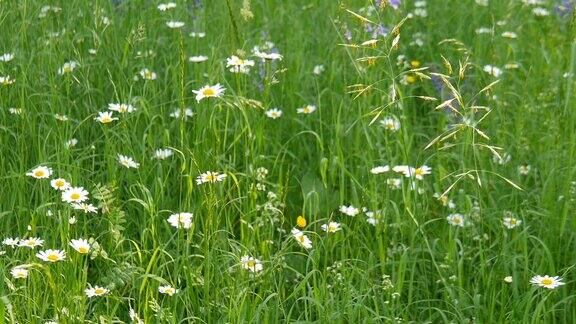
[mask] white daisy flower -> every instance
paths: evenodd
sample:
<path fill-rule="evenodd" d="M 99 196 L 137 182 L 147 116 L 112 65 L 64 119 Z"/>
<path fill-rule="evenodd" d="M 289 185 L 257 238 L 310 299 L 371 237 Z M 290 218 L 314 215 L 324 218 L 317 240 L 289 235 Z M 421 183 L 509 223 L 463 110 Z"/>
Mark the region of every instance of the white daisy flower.
<path fill-rule="evenodd" d="M 549 289 L 554 289 L 560 286 L 565 284 L 560 277 L 556 276 L 552 277 L 547 275 L 541 276 L 539 275 L 535 275 L 537 276 L 532 277 L 530 281 L 530 283 L 535 285 Z"/>
<path fill-rule="evenodd" d="M 177 7 L 176 3 L 171 2 L 169 3 L 158 4 L 157 9 L 161 11 L 166 11 Z"/>
<path fill-rule="evenodd" d="M 171 117 L 178 119 L 181 117 L 183 111 L 184 120 L 193 117 L 194 114 L 192 110 L 193 109 L 187 108 L 182 111 L 182 109 L 178 108 L 177 108 L 170 114 L 170 118 Z"/>
<path fill-rule="evenodd" d="M 54 263 L 59 261 L 63 261 L 66 257 L 66 252 L 62 250 L 57 250 L 49 249 L 47 250 L 38 252 L 36 255 L 39 258 L 44 261 Z"/>
<path fill-rule="evenodd" d="M 88 241 L 84 239 L 72 239 L 70 243 L 69 243 L 71 247 L 79 253 L 82 254 L 86 254 L 90 252 L 91 247 Z"/>
<path fill-rule="evenodd" d="M 49 178 L 52 174 L 52 169 L 48 167 L 44 166 L 39 166 L 25 174 L 28 176 L 32 177 L 36 179 L 45 179 Z"/>
<path fill-rule="evenodd" d="M 143 68 L 139 73 L 143 79 L 148 80 L 156 80 L 157 78 L 157 74 L 154 72 L 153 72 L 146 68 Z"/>
<path fill-rule="evenodd" d="M 157 149 L 154 154 L 154 158 L 161 160 L 166 159 L 172 156 L 173 154 L 173 150 L 171 149 Z"/>
<path fill-rule="evenodd" d="M 495 66 L 490 65 L 486 65 L 483 67 L 483 71 L 495 77 L 500 77 L 502 74 L 502 70 L 499 68 Z"/>
<path fill-rule="evenodd" d="M 330 222 L 326 224 L 324 224 L 321 226 L 322 230 L 323 230 L 328 233 L 336 233 L 336 232 L 341 230 L 341 224 L 336 222 Z"/>
<path fill-rule="evenodd" d="M 159 286 L 158 290 L 161 294 L 165 294 L 169 296 L 173 296 L 174 294 L 178 293 L 178 289 L 176 289 L 173 287 L 169 285 Z"/>
<path fill-rule="evenodd" d="M 359 209 L 351 205 L 349 206 L 343 205 L 339 207 L 339 211 L 344 214 L 352 217 L 356 216 L 360 211 Z"/>
<path fill-rule="evenodd" d="M 93 119 L 103 124 L 107 124 L 112 122 L 113 121 L 118 120 L 118 118 L 114 117 L 113 116 L 113 112 L 109 111 L 104 111 L 106 112 L 98 112 L 99 116 Z"/>
<path fill-rule="evenodd" d="M 511 229 L 521 225 L 522 222 L 523 221 L 514 217 L 506 217 L 504 218 L 503 219 L 503 224 L 506 228 Z"/>
<path fill-rule="evenodd" d="M 199 63 L 207 61 L 210 58 L 208 57 L 203 55 L 199 55 L 197 56 L 193 56 L 189 57 L 189 62 L 195 63 Z"/>
<path fill-rule="evenodd" d="M 0 62 L 9 62 L 13 60 L 14 56 L 14 54 L 10 53 L 7 53 L 0 55 Z"/>
<path fill-rule="evenodd" d="M 188 35 L 191 37 L 198 38 L 203 38 L 207 35 L 206 34 L 205 32 L 192 32 Z"/>
<path fill-rule="evenodd" d="M 29 272 L 26 268 L 22 267 L 18 266 L 20 267 L 16 267 L 12 268 L 10 272 L 13 278 L 18 279 L 24 279 L 28 277 L 29 273 Z"/>
<path fill-rule="evenodd" d="M 206 172 L 201 174 L 197 177 L 196 182 L 198 185 L 206 183 L 214 183 L 223 181 L 227 176 L 226 174 L 220 174 L 219 172 L 206 171 Z"/>
<path fill-rule="evenodd" d="M 135 107 L 129 104 L 121 103 L 111 103 L 109 104 L 108 105 L 108 109 L 112 111 L 115 111 L 122 114 L 125 113 L 131 113 L 135 111 L 136 109 Z"/>
<path fill-rule="evenodd" d="M 297 113 L 300 114 L 310 114 L 316 111 L 317 107 L 314 105 L 305 105 L 304 107 L 298 108 L 297 109 Z"/>
<path fill-rule="evenodd" d="M 98 285 L 93 286 L 89 285 L 89 287 L 85 289 L 85 293 L 88 298 L 89 296 L 89 298 L 102 296 L 110 292 L 109 291 L 109 290 L 103 287 L 97 286 Z"/>
<path fill-rule="evenodd" d="M 380 121 L 381 126 L 382 126 L 387 130 L 394 132 L 398 131 L 400 129 L 401 125 L 399 121 L 396 118 L 392 117 L 387 117 Z"/>
<path fill-rule="evenodd" d="M 178 21 L 169 21 L 165 24 L 170 28 L 175 29 L 182 28 L 185 24 L 184 22 Z"/>
<path fill-rule="evenodd" d="M 19 241 L 18 246 L 21 247 L 26 247 L 32 249 L 36 248 L 34 247 L 42 246 L 44 242 L 45 241 L 41 239 L 36 237 L 28 237 L 30 238 L 23 239 Z"/>
<path fill-rule="evenodd" d="M 242 255 L 240 262 L 243 268 L 250 271 L 255 273 L 263 270 L 263 266 L 260 260 L 256 259 L 253 257 L 247 255 L 243 256 Z"/>
<path fill-rule="evenodd" d="M 118 155 L 118 162 L 123 166 L 127 168 L 139 168 L 140 164 L 138 163 L 131 157 L 119 154 Z"/>
<path fill-rule="evenodd" d="M 72 73 L 79 65 L 78 62 L 74 61 L 70 61 L 65 63 L 64 64 L 61 68 L 58 69 L 58 73 L 59 75 L 63 75 L 68 73 Z"/>
<path fill-rule="evenodd" d="M 371 169 L 370 172 L 373 174 L 378 174 L 385 173 L 389 171 L 390 171 L 390 167 L 387 165 L 383 165 L 385 166 L 377 166 Z"/>
<path fill-rule="evenodd" d="M 90 213 L 96 213 L 98 212 L 98 208 L 95 206 L 91 204 L 83 203 L 73 203 L 72 205 L 71 203 L 72 208 L 76 210 L 80 210 L 87 214 Z"/>
<path fill-rule="evenodd" d="M 179 213 L 170 215 L 167 221 L 174 227 L 178 229 L 182 228 L 183 229 L 190 229 L 192 225 L 192 222 L 193 214 L 188 212 L 183 212 Z"/>
<path fill-rule="evenodd" d="M 16 237 L 17 238 L 5 238 L 2 242 L 3 245 L 9 246 L 13 248 L 17 247 L 19 245 L 20 239 Z"/>
<path fill-rule="evenodd" d="M 293 228 L 291 233 L 292 233 L 293 238 L 298 242 L 298 244 L 306 249 L 308 249 L 312 248 L 312 243 L 308 236 L 306 235 L 301 231 L 295 228 Z"/>
<path fill-rule="evenodd" d="M 275 108 L 271 109 L 270 109 L 265 112 L 266 116 L 273 119 L 276 119 L 281 117 L 283 113 L 282 110 Z"/>
<path fill-rule="evenodd" d="M 226 89 L 221 86 L 220 84 L 217 84 L 213 86 L 206 85 L 198 90 L 193 90 L 193 93 L 195 93 L 197 102 L 201 102 L 200 101 L 205 98 L 219 97 L 224 93 Z"/>
<path fill-rule="evenodd" d="M 87 200 L 88 199 L 88 195 L 89 193 L 82 187 L 71 187 L 62 192 L 62 199 L 64 202 L 73 203 L 80 203 Z"/>
<path fill-rule="evenodd" d="M 449 224 L 453 226 L 464 227 L 465 224 L 464 217 L 462 214 L 456 213 L 455 214 L 451 214 L 447 216 L 447 220 Z"/>
<path fill-rule="evenodd" d="M 242 59 L 237 56 L 234 55 L 228 58 L 227 57 L 226 67 L 229 68 L 229 71 L 235 73 L 242 73 L 246 74 L 249 73 L 251 66 L 252 68 L 255 64 L 256 63 L 252 60 L 248 60 Z"/>
<path fill-rule="evenodd" d="M 16 81 L 13 79 L 8 75 L 6 76 L 0 76 L 0 84 L 4 85 L 5 86 L 13 84 Z"/>
<path fill-rule="evenodd" d="M 61 178 L 59 178 L 51 180 L 50 184 L 52 187 L 53 188 L 57 190 L 65 190 L 69 188 L 70 186 L 70 185 L 65 179 Z"/>

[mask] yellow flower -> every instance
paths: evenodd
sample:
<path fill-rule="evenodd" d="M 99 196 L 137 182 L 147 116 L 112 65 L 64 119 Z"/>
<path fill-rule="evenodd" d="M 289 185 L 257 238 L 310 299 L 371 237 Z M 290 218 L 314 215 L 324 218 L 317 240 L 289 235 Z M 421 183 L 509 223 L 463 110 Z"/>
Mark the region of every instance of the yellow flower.
<path fill-rule="evenodd" d="M 307 221 L 303 215 L 297 217 L 296 223 L 298 227 L 302 228 L 306 227 L 307 223 Z"/>

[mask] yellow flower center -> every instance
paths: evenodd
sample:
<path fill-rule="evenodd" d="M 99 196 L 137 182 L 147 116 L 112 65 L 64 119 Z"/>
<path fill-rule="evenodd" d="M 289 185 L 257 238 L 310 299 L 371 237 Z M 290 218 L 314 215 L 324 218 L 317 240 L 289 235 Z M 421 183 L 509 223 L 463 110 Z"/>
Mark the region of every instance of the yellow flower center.
<path fill-rule="evenodd" d="M 247 262 L 247 266 L 250 268 L 254 268 L 256 266 L 256 262 L 253 260 L 248 260 Z"/>
<path fill-rule="evenodd" d="M 553 280 L 549 278 L 544 278 L 546 279 L 542 279 L 541 283 L 544 285 L 551 285 L 553 282 Z"/>
<path fill-rule="evenodd" d="M 417 81 L 416 77 L 412 75 L 408 75 L 407 77 L 406 75 L 406 82 L 412 84 L 410 83 L 415 83 Z"/>
<path fill-rule="evenodd" d="M 54 254 L 51 254 L 47 256 L 47 259 L 52 262 L 58 261 L 59 259 L 58 255 Z"/>
<path fill-rule="evenodd" d="M 79 253 L 84 254 L 88 253 L 88 248 L 87 248 L 83 246 L 81 247 L 79 247 L 78 250 Z"/>
<path fill-rule="evenodd" d="M 204 89 L 202 93 L 205 97 L 210 97 L 215 95 L 217 93 L 211 88 L 206 88 L 208 89 Z"/>
<path fill-rule="evenodd" d="M 297 240 L 301 243 L 304 243 L 304 235 L 301 235 L 297 236 Z"/>
<path fill-rule="evenodd" d="M 516 225 L 517 224 L 517 220 L 514 218 L 513 217 L 510 221 L 511 226 L 512 225 Z"/>
<path fill-rule="evenodd" d="M 80 199 L 80 194 L 78 193 L 72 193 L 70 197 L 72 200 L 76 200 Z"/>
<path fill-rule="evenodd" d="M 60 180 L 57 180 L 55 183 L 56 187 L 60 187 L 59 188 L 64 186 L 64 181 Z"/>
<path fill-rule="evenodd" d="M 105 289 L 99 287 L 95 289 L 94 292 L 95 295 L 101 295 L 105 293 Z"/>
<path fill-rule="evenodd" d="M 43 170 L 38 170 L 34 172 L 34 175 L 37 177 L 41 177 L 45 175 L 43 174 L 45 174 Z"/>
<path fill-rule="evenodd" d="M 216 175 L 212 174 L 208 174 L 207 176 L 206 174 L 206 181 L 211 182 L 217 181 L 216 180 Z"/>
<path fill-rule="evenodd" d="M 457 224 L 459 224 L 461 221 L 461 219 L 459 218 L 453 218 L 453 222 Z"/>

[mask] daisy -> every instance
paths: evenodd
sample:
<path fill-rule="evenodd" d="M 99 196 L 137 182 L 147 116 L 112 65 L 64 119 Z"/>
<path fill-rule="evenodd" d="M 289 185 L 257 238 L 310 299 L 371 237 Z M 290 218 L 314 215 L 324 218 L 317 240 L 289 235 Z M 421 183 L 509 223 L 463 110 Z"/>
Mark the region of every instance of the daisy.
<path fill-rule="evenodd" d="M 386 182 L 389 188 L 393 190 L 396 190 L 401 188 L 402 183 L 402 179 L 400 178 L 389 178 L 391 179 L 387 179 Z"/>
<path fill-rule="evenodd" d="M 511 39 L 515 39 L 517 38 L 517 34 L 514 32 L 508 31 L 506 31 L 502 33 L 501 36 L 507 38 Z"/>
<path fill-rule="evenodd" d="M 505 217 L 503 220 L 503 224 L 506 228 L 511 229 L 521 225 L 522 222 L 523 221 L 513 217 Z"/>
<path fill-rule="evenodd" d="M 549 16 L 550 14 L 550 13 L 547 9 L 539 7 L 535 8 L 532 11 L 535 16 L 541 16 L 539 17 L 545 16 Z"/>
<path fill-rule="evenodd" d="M 85 293 L 87 297 L 91 298 L 92 297 L 97 297 L 102 296 L 110 292 L 109 291 L 109 290 L 105 288 L 98 286 L 93 286 L 89 285 L 89 287 L 85 289 Z"/>
<path fill-rule="evenodd" d="M 367 211 L 365 214 L 367 218 L 366 221 L 370 224 L 374 226 L 375 226 L 380 222 L 383 217 L 382 211 L 378 211 L 380 210 L 372 212 L 373 211 Z"/>
<path fill-rule="evenodd" d="M 322 65 L 316 65 L 313 69 L 313 74 L 317 75 L 321 75 L 325 70 L 325 67 Z"/>
<path fill-rule="evenodd" d="M 310 114 L 317 110 L 316 106 L 312 105 L 305 105 L 305 106 L 301 108 L 297 108 L 297 113 L 300 114 Z"/>
<path fill-rule="evenodd" d="M 342 213 L 352 217 L 356 216 L 359 212 L 360 212 L 358 208 L 354 207 L 351 205 L 349 206 L 343 205 L 339 207 L 339 211 Z"/>
<path fill-rule="evenodd" d="M 88 191 L 87 191 L 82 187 L 71 187 L 62 192 L 62 199 L 64 202 L 73 203 L 79 203 L 87 200 L 88 198 Z"/>
<path fill-rule="evenodd" d="M 165 24 L 170 28 L 175 29 L 182 28 L 185 24 L 184 22 L 178 21 L 169 21 Z"/>
<path fill-rule="evenodd" d="M 423 180 L 424 175 L 430 174 L 432 169 L 429 167 L 425 165 L 414 169 L 412 174 L 410 175 L 412 176 L 419 180 Z"/>
<path fill-rule="evenodd" d="M 78 62 L 74 61 L 70 61 L 65 63 L 64 64 L 61 68 L 58 69 L 58 73 L 59 75 L 63 75 L 68 73 L 72 73 L 78 66 L 79 65 Z"/>
<path fill-rule="evenodd" d="M 518 167 L 518 171 L 520 175 L 525 175 L 529 174 L 531 170 L 531 166 L 529 165 L 522 165 Z"/>
<path fill-rule="evenodd" d="M 158 75 L 154 72 L 153 72 L 146 68 L 143 68 L 139 73 L 143 79 L 148 80 L 156 80 L 157 76 Z"/>
<path fill-rule="evenodd" d="M 52 187 L 53 188 L 57 190 L 65 190 L 69 188 L 70 186 L 70 185 L 66 180 L 61 178 L 59 178 L 51 180 L 50 184 Z"/>
<path fill-rule="evenodd" d="M 565 284 L 560 277 L 557 276 L 551 277 L 547 275 L 543 276 L 537 275 L 533 277 L 532 277 L 530 281 L 531 284 L 537 285 L 540 287 L 542 287 L 550 289 L 554 289 L 560 286 Z"/>
<path fill-rule="evenodd" d="M 184 120 L 185 120 L 190 117 L 193 117 L 194 113 L 193 113 L 192 109 L 189 108 L 183 109 L 177 108 L 170 114 L 170 117 L 177 118 L 177 119 L 181 117 L 183 111 Z"/>
<path fill-rule="evenodd" d="M 14 56 L 14 54 L 10 53 L 5 53 L 0 56 L 0 62 L 8 62 L 13 60 Z"/>
<path fill-rule="evenodd" d="M 69 140 L 65 143 L 65 147 L 67 148 L 70 148 L 76 146 L 78 144 L 78 140 L 74 138 L 73 138 Z"/>
<path fill-rule="evenodd" d="M 172 296 L 178 292 L 178 290 L 169 285 L 159 286 L 158 291 L 162 294 L 166 294 L 170 296 Z"/>
<path fill-rule="evenodd" d="M 511 276 L 507 276 L 503 278 L 504 282 L 508 283 L 512 283 L 513 281 L 513 277 Z"/>
<path fill-rule="evenodd" d="M 172 156 L 173 154 L 173 150 L 169 149 L 157 149 L 154 154 L 154 158 L 161 160 L 166 159 Z"/>
<path fill-rule="evenodd" d="M 251 272 L 259 272 L 263 270 L 263 266 L 260 260 L 256 259 L 253 257 L 246 255 L 242 257 L 240 261 L 243 268 L 250 271 Z"/>
<path fill-rule="evenodd" d="M 162 11 L 166 11 L 170 9 L 176 8 L 176 3 L 170 2 L 171 3 L 159 4 L 157 7 L 158 10 Z"/>
<path fill-rule="evenodd" d="M 203 38 L 207 35 L 206 34 L 205 32 L 192 32 L 188 35 L 191 37 L 199 38 Z"/>
<path fill-rule="evenodd" d="M 334 233 L 340 230 L 341 230 L 341 224 L 336 222 L 330 222 L 322 225 L 321 228 L 328 233 Z"/>
<path fill-rule="evenodd" d="M 447 220 L 450 225 L 455 226 L 464 227 L 464 217 L 462 214 L 456 213 L 455 214 L 451 214 L 447 216 Z"/>
<path fill-rule="evenodd" d="M 220 174 L 219 172 L 206 171 L 206 172 L 201 174 L 197 177 L 196 182 L 198 185 L 206 183 L 214 183 L 223 181 L 227 176 L 226 174 Z"/>
<path fill-rule="evenodd" d="M 12 78 L 8 75 L 6 76 L 0 76 L 0 84 L 5 85 L 5 86 L 13 84 L 15 81 L 14 79 L 10 79 Z"/>
<path fill-rule="evenodd" d="M 18 246 L 23 247 L 27 247 L 32 249 L 39 246 L 42 246 L 44 242 L 42 239 L 34 237 L 28 237 L 30 238 L 20 240 L 18 244 Z"/>
<path fill-rule="evenodd" d="M 72 239 L 69 245 L 80 254 L 85 254 L 89 253 L 91 247 L 88 241 L 84 239 Z"/>
<path fill-rule="evenodd" d="M 252 68 L 255 64 L 256 63 L 252 60 L 248 60 L 242 59 L 237 56 L 233 55 L 227 59 L 226 67 L 229 68 L 229 71 L 235 73 L 242 73 L 246 74 L 249 73 L 251 66 Z"/>
<path fill-rule="evenodd" d="M 209 58 L 207 56 L 201 55 L 197 55 L 199 56 L 193 56 L 189 57 L 189 62 L 195 63 L 199 63 L 207 61 Z"/>
<path fill-rule="evenodd" d="M 486 65 L 483 67 L 483 71 L 495 77 L 500 77 L 502 73 L 502 70 L 499 68 L 495 66 L 490 65 Z"/>
<path fill-rule="evenodd" d="M 108 105 L 108 109 L 112 111 L 115 111 L 122 114 L 123 113 L 131 113 L 137 109 L 133 106 L 129 104 L 119 103 L 111 103 L 109 104 Z"/>
<path fill-rule="evenodd" d="M 225 88 L 224 88 L 219 84 L 217 84 L 213 86 L 206 85 L 198 90 L 193 90 L 193 93 L 195 93 L 197 102 L 200 102 L 203 98 L 219 97 L 225 92 Z"/>
<path fill-rule="evenodd" d="M 281 54 L 277 53 L 267 53 L 256 50 L 254 53 L 255 56 L 263 60 L 263 61 L 267 61 L 282 60 L 283 58 L 283 56 Z"/>
<path fill-rule="evenodd" d="M 80 210 L 87 214 L 90 213 L 96 213 L 98 212 L 98 208 L 91 204 L 83 203 L 74 203 L 70 206 L 76 210 Z"/>
<path fill-rule="evenodd" d="M 52 173 L 52 169 L 45 166 L 39 166 L 25 174 L 28 176 L 32 177 L 36 179 L 46 179 L 50 177 Z"/>
<path fill-rule="evenodd" d="M 395 132 L 399 130 L 401 126 L 399 121 L 395 118 L 391 117 L 388 117 L 380 121 L 380 123 L 385 129 L 390 131 Z"/>
<path fill-rule="evenodd" d="M 13 108 L 13 107 L 8 109 L 9 113 L 13 114 L 14 115 L 21 115 L 23 113 L 23 109 L 19 108 Z"/>
<path fill-rule="evenodd" d="M 66 252 L 61 250 L 55 250 L 49 249 L 47 250 L 38 252 L 36 255 L 39 258 L 44 261 L 53 263 L 56 262 L 64 260 L 66 257 Z"/>
<path fill-rule="evenodd" d="M 277 119 L 277 118 L 281 117 L 283 112 L 279 109 L 275 108 L 271 109 L 270 109 L 265 112 L 268 117 L 273 119 Z"/>
<path fill-rule="evenodd" d="M 69 120 L 69 117 L 66 115 L 58 114 L 54 114 L 55 119 L 59 121 L 65 122 Z"/>
<path fill-rule="evenodd" d="M 390 171 L 390 167 L 387 165 L 383 166 L 378 166 L 371 169 L 370 172 L 373 174 L 379 174 L 384 173 Z"/>
<path fill-rule="evenodd" d="M 293 238 L 298 242 L 298 244 L 306 249 L 308 249 L 312 248 L 312 243 L 308 236 L 306 235 L 301 231 L 295 228 L 293 228 L 291 233 L 292 233 Z"/>
<path fill-rule="evenodd" d="M 190 229 L 192 224 L 192 222 L 193 214 L 188 212 L 183 212 L 179 213 L 170 215 L 167 221 L 174 227 L 179 229 L 181 228 L 186 229 Z"/>
<path fill-rule="evenodd" d="M 99 116 L 93 119 L 103 124 L 107 124 L 112 122 L 113 121 L 118 120 L 118 118 L 113 117 L 113 112 L 107 111 L 103 112 L 98 112 Z"/>
<path fill-rule="evenodd" d="M 16 237 L 17 238 L 7 238 L 2 241 L 2 244 L 8 246 L 12 247 L 13 248 L 17 247 L 19 245 L 20 239 Z"/>
<path fill-rule="evenodd" d="M 13 278 L 18 279 L 24 279 L 28 277 L 29 271 L 26 269 L 22 267 L 13 267 L 10 272 Z"/>
<path fill-rule="evenodd" d="M 123 166 L 127 168 L 139 168 L 140 164 L 135 161 L 134 160 L 133 158 L 119 154 L 118 155 L 118 162 Z"/>

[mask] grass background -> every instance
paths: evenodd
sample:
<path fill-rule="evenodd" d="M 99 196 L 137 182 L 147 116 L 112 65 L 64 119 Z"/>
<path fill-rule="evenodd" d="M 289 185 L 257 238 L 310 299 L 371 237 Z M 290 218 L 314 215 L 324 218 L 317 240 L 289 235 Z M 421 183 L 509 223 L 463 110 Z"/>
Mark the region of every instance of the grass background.
<path fill-rule="evenodd" d="M 488 7 L 477 6 L 474 1 L 427 1 L 428 17 L 407 19 L 400 29 L 400 46 L 391 50 L 392 33 L 374 46 L 341 46 L 369 40 L 364 23 L 349 10 L 393 28 L 415 7 L 407 0 L 398 11 L 387 7 L 368 16 L 359 9 L 371 1 L 251 1 L 254 18 L 246 22 L 240 15 L 241 1 L 177 1 L 178 8 L 162 14 L 153 1 L 57 1 L 63 11 L 38 19 L 42 1 L 0 1 L 0 51 L 16 53 L 14 61 L 0 64 L 0 75 L 11 75 L 17 82 L 0 88 L 0 226 L 3 238 L 37 236 L 46 240 L 44 247 L 65 249 L 71 238 L 93 237 L 105 253 L 90 259 L 69 251 L 67 261 L 51 265 L 41 263 L 30 250 L 6 248 L 0 260 L 2 318 L 9 322 L 34 323 L 55 320 L 63 323 L 129 321 L 128 310 L 132 307 L 147 322 L 427 322 L 573 322 L 576 318 L 573 289 L 575 256 L 574 189 L 575 132 L 573 76 L 576 48 L 570 17 L 536 17 L 519 1 L 491 1 Z M 483 112 L 474 113 L 472 106 L 490 106 L 490 113 L 477 125 L 490 139 L 485 139 L 469 127 L 425 150 L 428 144 L 459 118 L 434 108 L 452 95 L 445 85 L 440 93 L 431 81 L 424 78 L 407 86 L 399 82 L 408 71 L 395 65 L 398 54 L 423 63 L 425 75 L 445 73 L 463 101 L 461 112 L 478 120 Z M 69 208 L 46 182 L 25 177 L 25 173 L 40 163 L 53 167 L 55 174 L 89 190 L 109 211 L 86 216 Z M 256 68 L 248 76 L 229 73 L 222 62 L 239 49 L 246 52 L 268 40 L 274 42 L 285 60 L 267 65 L 264 71 L 268 81 L 274 76 L 279 83 L 262 82 Z M 401 190 L 389 190 L 384 177 L 370 174 L 369 169 L 380 164 L 430 165 L 434 171 L 420 183 L 425 193 L 417 194 L 406 181 Z M 99 125 L 92 119 L 111 102 L 131 102 L 139 109 L 110 125 Z M 447 210 L 432 195 L 448 189 L 457 211 L 465 215 L 470 225 L 460 230 L 446 224 Z M 314 247 L 309 252 L 297 246 L 289 233 L 299 215 L 305 215 Z M 384 212 L 384 219 L 377 227 L 367 223 L 362 214 L 352 218 L 337 212 L 342 203 Z M 254 191 L 255 168 L 267 167 L 266 189 L 278 194 L 273 203 L 280 211 L 273 214 L 258 208 L 270 200 L 264 192 Z M 192 90 L 219 82 L 227 88 L 225 98 L 196 103 Z M 536 274 L 561 275 L 568 284 L 552 291 L 530 286 L 529 279 Z M 165 221 L 169 214 L 182 211 L 194 212 L 193 230 L 177 231 Z M 501 66 L 512 61 L 521 64 L 518 70 L 505 70 L 498 84 L 479 94 L 495 78 L 481 71 L 486 64 Z M 194 178 L 206 170 L 225 171 L 230 177 L 215 186 L 196 186 Z M 237 265 L 245 253 L 264 261 L 264 272 L 253 277 Z M 393 134 L 372 122 L 389 114 L 400 117 L 402 130 Z M 259 100 L 264 108 L 283 108 L 284 115 L 275 121 L 266 117 L 262 109 L 251 107 L 240 98 Z M 491 152 L 482 144 L 500 147 L 513 158 L 505 166 L 493 162 Z M 111 294 L 90 300 L 83 293 L 88 283 L 111 288 Z M 33 264 L 29 279 L 11 279 L 8 269 L 21 264 Z M 123 168 L 116 162 L 116 154 L 132 155 L 142 166 L 136 170 Z M 520 227 L 509 231 L 501 225 L 506 210 L 524 221 Z M 319 227 L 328 219 L 343 223 L 343 231 L 327 236 Z M 151 158 L 155 149 L 169 146 L 177 152 L 172 159 L 158 161 Z M 196 115 L 187 120 L 168 117 L 175 108 L 191 107 Z M 81 66 L 71 74 L 60 76 L 56 72 L 67 60 L 77 60 Z M 158 73 L 156 81 L 132 80 L 144 66 Z M 159 295 L 157 286 L 168 283 L 181 290 L 172 297 Z M 312 115 L 296 115 L 296 107 L 317 104 L 318 110 Z M 187 22 L 182 30 L 167 29 L 165 22 L 171 19 Z M 211 58 L 203 64 L 188 63 L 188 56 L 203 54 Z M 415 33 L 423 33 L 424 46 L 409 46 Z M 519 176 L 517 166 L 531 164 L 530 175 Z M 493 36 L 474 33 L 479 27 L 495 28 Z M 370 88 L 358 97 L 350 91 L 360 84 Z M 311 71 L 315 65 L 324 64 L 326 72 L 316 77 Z M 511 40 L 499 36 L 504 31 L 515 31 L 519 38 Z M 206 38 L 189 38 L 189 31 L 206 31 Z M 387 93 L 393 84 L 399 98 L 392 103 Z M 71 121 L 59 123 L 53 114 L 66 114 Z M 79 144 L 68 150 L 63 144 L 74 137 Z M 22 108 L 22 115 L 9 114 L 8 107 Z M 154 51 L 155 55 L 137 58 L 137 52 Z M 78 224 L 67 224 L 70 216 L 77 216 Z M 462 77 L 458 76 L 459 65 L 467 65 Z M 352 32 L 352 41 L 345 40 L 346 28 Z M 376 57 L 374 64 L 366 64 L 365 57 Z M 511 284 L 503 282 L 505 275 L 514 277 Z M 416 96 L 436 97 L 436 102 Z M 504 177 L 523 189 L 517 190 Z"/>

